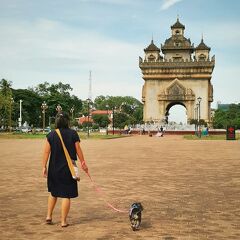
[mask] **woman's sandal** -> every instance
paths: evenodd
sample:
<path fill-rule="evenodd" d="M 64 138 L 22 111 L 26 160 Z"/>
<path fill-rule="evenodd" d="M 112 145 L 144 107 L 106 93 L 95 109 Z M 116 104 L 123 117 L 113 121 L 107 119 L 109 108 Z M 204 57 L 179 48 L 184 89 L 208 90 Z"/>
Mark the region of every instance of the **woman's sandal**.
<path fill-rule="evenodd" d="M 67 227 L 70 225 L 68 224 L 64 224 L 66 225 L 61 225 L 61 227 L 64 227 L 62 228 Z"/>
<path fill-rule="evenodd" d="M 46 224 L 51 225 L 53 224 L 52 219 L 46 219 Z"/>

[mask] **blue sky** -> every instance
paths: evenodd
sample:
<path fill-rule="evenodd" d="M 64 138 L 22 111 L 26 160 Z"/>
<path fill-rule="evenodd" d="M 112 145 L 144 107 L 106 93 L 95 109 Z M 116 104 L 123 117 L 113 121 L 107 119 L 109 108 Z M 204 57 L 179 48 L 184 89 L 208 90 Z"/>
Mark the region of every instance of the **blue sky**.
<path fill-rule="evenodd" d="M 214 86 L 214 102 L 211 107 L 216 107 L 217 100 L 223 103 L 240 102 L 240 68 L 239 64 L 240 50 L 239 46 L 240 32 L 240 1 L 234 0 L 105 0 L 0 0 L 0 31 L 1 35 L 0 42 L 0 78 L 5 78 L 13 82 L 13 88 L 26 88 L 47 81 L 51 83 L 63 82 L 68 83 L 74 88 L 73 93 L 82 99 L 88 98 L 88 87 L 89 71 L 92 70 L 92 89 L 93 97 L 100 95 L 129 95 L 141 99 L 141 91 L 143 82 L 138 64 L 138 57 L 144 55 L 143 49 L 148 46 L 153 35 L 155 44 L 159 46 L 170 36 L 170 26 L 176 21 L 177 15 L 185 26 L 185 36 L 190 39 L 197 47 L 203 34 L 205 43 L 211 47 L 211 55 L 216 55 L 216 64 L 213 75 L 212 82 Z"/>

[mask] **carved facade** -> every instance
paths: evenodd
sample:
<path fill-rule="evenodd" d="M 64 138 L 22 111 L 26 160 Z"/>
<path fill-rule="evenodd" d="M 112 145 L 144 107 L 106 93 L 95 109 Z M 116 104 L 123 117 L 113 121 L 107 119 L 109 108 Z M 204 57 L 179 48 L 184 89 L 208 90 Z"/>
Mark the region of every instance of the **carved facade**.
<path fill-rule="evenodd" d="M 171 26 L 172 36 L 166 40 L 161 49 L 156 46 L 152 40 L 149 46 L 144 49 L 145 55 L 144 60 L 139 56 L 139 66 L 142 71 L 144 82 L 145 80 L 142 91 L 142 100 L 144 104 L 144 121 L 153 121 L 157 122 L 166 120 L 169 114 L 169 111 L 172 106 L 179 104 L 186 108 L 188 122 L 196 117 L 194 115 L 198 97 L 202 98 L 201 102 L 200 113 L 201 119 L 203 119 L 207 122 L 209 122 L 211 118 L 211 109 L 210 105 L 213 100 L 213 87 L 211 83 L 212 74 L 215 64 L 215 57 L 209 58 L 210 47 L 206 46 L 202 38 L 199 45 L 195 48 L 189 39 L 185 38 L 184 35 L 185 26 L 180 23 L 178 18 L 177 22 Z"/>

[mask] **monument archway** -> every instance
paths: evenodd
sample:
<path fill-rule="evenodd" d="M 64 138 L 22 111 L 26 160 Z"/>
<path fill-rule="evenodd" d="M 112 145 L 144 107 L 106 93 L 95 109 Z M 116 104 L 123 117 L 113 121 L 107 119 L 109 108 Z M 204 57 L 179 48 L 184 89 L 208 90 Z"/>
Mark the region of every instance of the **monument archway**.
<path fill-rule="evenodd" d="M 177 18 L 177 22 L 171 26 L 171 30 L 172 36 L 166 40 L 164 44 L 161 44 L 161 48 L 157 47 L 152 40 L 149 46 L 144 49 L 145 55 L 144 59 L 139 58 L 139 66 L 143 75 L 144 84 L 142 90 L 142 100 L 144 105 L 143 114 L 144 121 L 165 122 L 167 114 L 169 113 L 169 106 L 177 103 L 186 107 L 187 114 L 187 121 L 189 124 L 191 119 L 196 119 L 196 112 L 199 111 L 198 116 L 210 124 L 211 118 L 211 103 L 213 100 L 213 87 L 211 83 L 212 74 L 215 64 L 215 58 L 214 56 L 210 58 L 210 48 L 201 40 L 200 44 L 196 47 L 191 43 L 190 39 L 185 37 L 184 34 L 185 26 L 179 22 Z M 201 99 L 200 105 L 198 99 Z"/>
<path fill-rule="evenodd" d="M 187 88 L 177 79 L 175 79 L 167 85 L 166 86 L 163 90 L 158 96 L 158 104 L 163 108 L 161 109 L 160 110 L 160 114 L 164 117 L 160 120 L 163 122 L 164 120 L 167 124 L 168 123 L 168 119 L 169 113 L 170 108 L 174 106 L 175 105 L 181 105 L 185 107 L 186 108 L 187 122 L 189 123 L 192 118 L 193 120 L 194 116 L 194 103 L 196 99 L 195 95 L 192 89 L 191 88 Z"/>
<path fill-rule="evenodd" d="M 187 110 L 185 105 L 181 102 L 172 102 L 166 107 L 166 111 L 165 115 L 166 123 L 172 122 L 179 123 L 179 122 L 186 123 L 187 121 Z M 181 114 L 181 119 L 180 121 L 180 116 L 175 116 L 178 114 L 179 115 L 180 112 Z M 176 112 L 177 109 L 177 114 Z"/>

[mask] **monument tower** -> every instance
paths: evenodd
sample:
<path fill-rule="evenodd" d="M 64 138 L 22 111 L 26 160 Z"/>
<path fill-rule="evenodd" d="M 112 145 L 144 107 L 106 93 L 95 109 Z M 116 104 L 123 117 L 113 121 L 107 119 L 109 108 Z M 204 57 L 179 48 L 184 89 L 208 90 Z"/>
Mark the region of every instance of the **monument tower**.
<path fill-rule="evenodd" d="M 145 55 L 144 60 L 139 56 L 139 66 L 143 74 L 143 78 L 145 82 L 142 89 L 142 100 L 144 104 L 144 121 L 164 122 L 168 119 L 169 109 L 175 105 L 183 105 L 186 109 L 188 124 L 191 119 L 196 119 L 196 106 L 200 102 L 196 99 L 201 98 L 199 116 L 202 119 L 209 123 L 211 118 L 211 103 L 213 100 L 213 87 L 211 83 L 212 74 L 215 64 L 215 57 L 209 57 L 210 48 L 204 43 L 203 36 L 199 45 L 196 48 L 184 35 L 185 26 L 177 19 L 176 23 L 171 26 L 171 37 L 167 39 L 163 45 L 161 43 L 161 51 L 154 43 L 153 39 L 148 47 L 144 49 Z"/>

